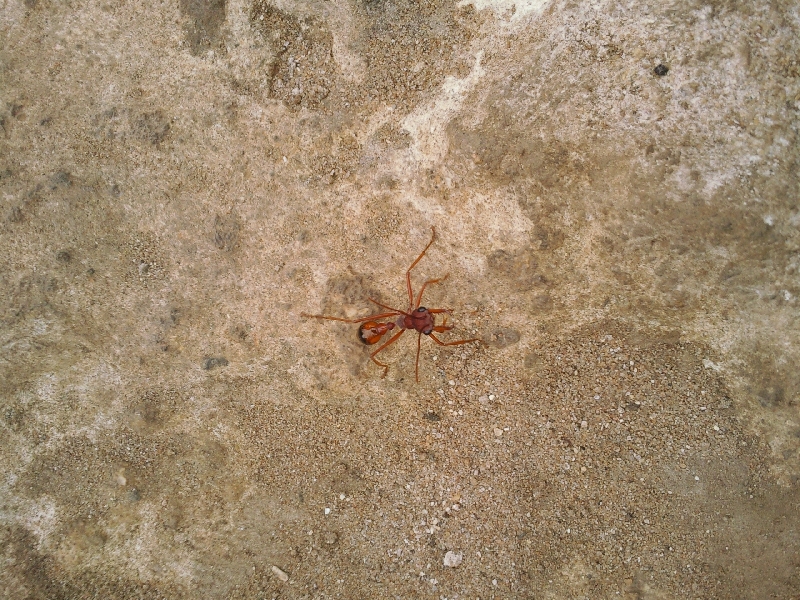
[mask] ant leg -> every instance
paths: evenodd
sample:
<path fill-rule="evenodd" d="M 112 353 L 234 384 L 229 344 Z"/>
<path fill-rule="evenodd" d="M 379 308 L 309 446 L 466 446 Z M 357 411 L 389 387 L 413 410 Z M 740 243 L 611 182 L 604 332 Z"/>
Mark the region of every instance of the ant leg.
<path fill-rule="evenodd" d="M 409 298 L 409 307 L 413 307 L 413 301 L 414 301 L 410 278 L 410 272 L 414 267 L 422 258 L 435 239 L 435 229 L 432 225 L 432 236 L 431 240 L 423 250 L 417 258 L 411 265 L 407 271 L 406 277 L 407 281 L 407 287 Z"/>
<path fill-rule="evenodd" d="M 394 311 L 394 314 L 400 315 L 404 315 L 409 316 L 404 312 L 386 305 L 382 304 L 371 298 L 367 299 L 372 302 L 378 306 L 384 308 Z"/>
<path fill-rule="evenodd" d="M 450 346 L 463 344 L 477 341 L 481 341 L 477 338 L 467 339 L 449 342 L 443 342 L 436 337 L 432 332 L 429 336 L 431 338 L 439 345 L 444 346 Z"/>
<path fill-rule="evenodd" d="M 418 370 L 420 352 L 421 342 L 421 333 L 419 333 L 418 336 L 417 350 L 416 354 L 415 371 L 416 382 L 419 383 Z"/>
<path fill-rule="evenodd" d="M 389 366 L 383 363 L 382 363 L 375 358 L 376 355 L 398 339 L 405 331 L 405 329 L 401 329 L 386 342 L 382 345 L 370 355 L 370 359 L 375 363 L 385 369 L 381 377 L 384 378 L 388 372 Z"/>
<path fill-rule="evenodd" d="M 449 309 L 428 309 L 428 312 L 436 314 L 439 313 L 445 313 L 444 320 L 442 324 L 437 326 L 434 326 L 433 331 L 441 333 L 454 329 L 454 326 L 448 326 L 447 321 L 447 315 L 453 312 Z"/>
<path fill-rule="evenodd" d="M 423 293 L 426 287 L 430 284 L 438 283 L 445 280 L 449 277 L 449 274 L 445 274 L 443 277 L 436 279 L 426 281 L 421 288 L 418 295 L 416 305 L 415 303 L 414 308 L 418 308 L 420 306 Z"/>
<path fill-rule="evenodd" d="M 306 313 L 300 313 L 300 316 L 310 318 L 338 321 L 348 323 L 363 323 L 372 320 L 385 318 L 405 313 L 394 312 L 390 313 L 385 313 L 373 315 L 357 319 L 348 319 L 331 316 L 321 315 L 314 315 Z"/>

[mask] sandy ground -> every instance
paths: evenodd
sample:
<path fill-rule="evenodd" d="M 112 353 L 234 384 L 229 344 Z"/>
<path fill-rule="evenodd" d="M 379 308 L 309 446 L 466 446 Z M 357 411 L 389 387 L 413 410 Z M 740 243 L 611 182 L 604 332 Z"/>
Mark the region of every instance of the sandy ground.
<path fill-rule="evenodd" d="M 800 369 L 800 145 L 800 10 L 791 0 L 639 2 L 337 0 L 176 0 L 165 2 L 3 0 L 0 14 L 0 598 L 588 598 L 800 598 Z M 378 310 L 369 299 L 407 310 L 405 271 L 429 240 L 434 225 L 438 237 L 412 274 L 415 291 L 426 278 L 450 277 L 426 289 L 424 305 L 454 310 L 443 340 L 477 337 L 480 342 L 447 348 L 422 338 L 419 384 L 413 375 L 417 336 L 409 332 L 379 356 L 390 368 L 384 379 L 351 324 L 303 318 L 302 312 L 357 318 Z"/>

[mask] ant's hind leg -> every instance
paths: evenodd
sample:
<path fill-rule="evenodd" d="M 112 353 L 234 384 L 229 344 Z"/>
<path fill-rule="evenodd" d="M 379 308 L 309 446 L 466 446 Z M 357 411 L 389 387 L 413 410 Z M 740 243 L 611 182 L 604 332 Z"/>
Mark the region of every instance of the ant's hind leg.
<path fill-rule="evenodd" d="M 404 312 L 389 306 L 380 303 L 372 298 L 368 298 L 369 301 L 373 303 L 382 308 L 388 309 L 389 310 L 394 311 L 394 314 L 399 315 L 406 315 L 406 313 Z"/>
<path fill-rule="evenodd" d="M 301 317 L 338 321 L 348 323 L 363 323 L 372 320 L 385 318 L 404 313 L 394 312 L 391 313 L 385 313 L 373 315 L 357 319 L 347 319 L 338 317 L 323 315 L 316 315 L 305 313 L 300 313 Z"/>
<path fill-rule="evenodd" d="M 384 371 L 381 378 L 384 378 L 388 372 L 389 366 L 383 363 L 382 363 L 375 358 L 377 354 L 396 341 L 405 331 L 405 329 L 401 329 L 387 341 L 383 344 L 376 350 L 370 354 L 370 359 L 376 364 L 383 367 Z"/>
<path fill-rule="evenodd" d="M 381 379 L 385 378 L 388 373 L 389 367 L 387 364 L 383 363 L 378 360 L 373 356 L 369 358 L 377 365 L 381 367 L 382 367 L 383 371 L 381 375 Z"/>

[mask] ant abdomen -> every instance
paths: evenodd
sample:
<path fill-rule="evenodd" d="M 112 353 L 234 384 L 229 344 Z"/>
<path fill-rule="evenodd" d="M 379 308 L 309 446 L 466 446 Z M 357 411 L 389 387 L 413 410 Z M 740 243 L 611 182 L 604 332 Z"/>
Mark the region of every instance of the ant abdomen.
<path fill-rule="evenodd" d="M 372 345 L 378 342 L 387 332 L 395 327 L 395 323 L 379 323 L 372 321 L 368 321 L 360 326 L 358 330 L 359 335 L 359 339 L 363 344 Z"/>

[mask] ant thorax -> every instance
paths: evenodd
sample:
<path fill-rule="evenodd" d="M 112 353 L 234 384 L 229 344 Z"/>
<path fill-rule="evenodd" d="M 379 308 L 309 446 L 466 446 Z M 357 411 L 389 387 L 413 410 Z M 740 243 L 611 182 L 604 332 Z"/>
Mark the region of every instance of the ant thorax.
<path fill-rule="evenodd" d="M 430 334 L 433 330 L 435 323 L 433 314 L 429 312 L 427 308 L 423 307 L 418 307 L 408 314 L 398 318 L 397 325 L 404 329 L 411 330 L 415 330 L 426 335 Z"/>

